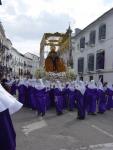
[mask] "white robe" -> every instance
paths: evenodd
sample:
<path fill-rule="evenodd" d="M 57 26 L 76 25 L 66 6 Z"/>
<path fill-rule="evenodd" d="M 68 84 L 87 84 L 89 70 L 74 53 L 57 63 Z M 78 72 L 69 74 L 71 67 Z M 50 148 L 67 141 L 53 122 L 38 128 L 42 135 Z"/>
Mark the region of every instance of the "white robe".
<path fill-rule="evenodd" d="M 103 84 L 99 81 L 97 84 L 97 89 L 99 89 L 103 91 L 104 91 L 104 89 Z"/>
<path fill-rule="evenodd" d="M 18 111 L 23 105 L 24 104 L 22 104 L 16 100 L 17 99 L 10 94 L 3 88 L 1 84 L 0 85 L 0 112 L 5 111 L 3 110 L 9 109 L 10 114 L 12 114 Z"/>
<path fill-rule="evenodd" d="M 107 88 L 113 91 L 113 88 L 112 83 L 109 82 L 107 85 Z"/>
<path fill-rule="evenodd" d="M 97 89 L 97 85 L 96 87 L 95 82 L 94 80 L 91 80 L 88 85 L 88 88 L 91 89 Z"/>

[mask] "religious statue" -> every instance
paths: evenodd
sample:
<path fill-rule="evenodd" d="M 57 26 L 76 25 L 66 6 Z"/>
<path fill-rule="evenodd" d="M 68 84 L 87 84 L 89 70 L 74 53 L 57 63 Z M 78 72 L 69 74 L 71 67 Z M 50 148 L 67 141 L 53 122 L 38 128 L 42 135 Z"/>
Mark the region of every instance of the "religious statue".
<path fill-rule="evenodd" d="M 60 58 L 58 54 L 55 50 L 56 50 L 55 46 L 51 46 L 51 50 L 48 55 L 45 61 L 45 70 L 48 72 L 56 72 L 54 73 L 61 72 L 65 72 L 66 70 L 63 60 L 63 59 Z"/>

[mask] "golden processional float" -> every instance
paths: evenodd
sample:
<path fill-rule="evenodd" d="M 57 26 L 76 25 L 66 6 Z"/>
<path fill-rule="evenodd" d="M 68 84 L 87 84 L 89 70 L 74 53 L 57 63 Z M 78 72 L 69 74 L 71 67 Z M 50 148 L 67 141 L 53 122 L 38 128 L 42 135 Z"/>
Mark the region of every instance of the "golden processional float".
<path fill-rule="evenodd" d="M 47 76 L 50 78 L 48 79 L 59 79 L 63 78 L 63 80 L 66 76 L 67 67 L 70 66 L 70 60 L 72 60 L 71 40 L 71 36 L 72 30 L 71 32 L 70 25 L 66 33 L 58 33 L 60 32 L 52 33 L 46 33 L 44 34 L 40 44 L 40 67 L 45 69 L 46 75 Z M 45 59 L 44 57 L 45 53 L 45 46 L 48 46 L 49 48 L 49 52 Z M 65 59 L 64 53 L 65 54 L 67 53 L 68 58 Z"/>

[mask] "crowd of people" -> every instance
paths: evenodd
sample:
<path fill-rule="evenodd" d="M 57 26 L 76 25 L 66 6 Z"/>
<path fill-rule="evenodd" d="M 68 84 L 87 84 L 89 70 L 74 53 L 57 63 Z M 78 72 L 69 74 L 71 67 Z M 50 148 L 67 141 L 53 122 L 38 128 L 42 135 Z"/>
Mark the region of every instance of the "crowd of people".
<path fill-rule="evenodd" d="M 14 78 L 9 80 L 3 79 L 1 80 L 0 89 L 0 148 L 4 150 L 15 150 L 16 148 L 16 135 L 12 122 L 10 115 L 14 113 L 19 110 L 22 106 L 30 108 L 37 111 L 37 115 L 45 116 L 47 110 L 49 110 L 54 107 L 55 109 L 56 107 L 56 113 L 57 115 L 61 115 L 65 112 L 64 110 L 74 111 L 76 108 L 77 112 L 77 119 L 83 120 L 84 119 L 89 115 L 95 115 L 98 113 L 103 114 L 104 112 L 113 108 L 113 85 L 110 83 L 104 83 L 103 85 L 101 81 L 95 82 L 96 81 L 92 80 L 89 82 L 84 82 L 80 80 L 71 81 L 67 82 L 64 82 L 57 80 L 52 81 L 44 79 L 27 79 L 27 78 L 19 80 L 19 79 Z M 18 100 L 17 100 L 11 95 L 15 95 L 18 96 Z"/>
<path fill-rule="evenodd" d="M 55 82 L 47 80 L 41 79 L 23 79 L 21 80 L 13 80 L 6 84 L 10 85 L 10 91 L 12 95 L 16 94 L 16 89 L 18 92 L 18 98 L 21 103 L 26 107 L 31 108 L 37 111 L 38 115 L 44 116 L 47 113 L 45 112 L 53 107 L 57 108 L 56 109 L 56 113 L 57 115 L 61 115 L 63 114 L 65 109 L 70 110 L 68 111 L 73 111 L 77 108 L 77 119 L 84 119 L 88 115 L 95 115 L 98 113 L 103 114 L 106 110 L 110 110 L 113 106 L 113 98 L 112 100 L 113 92 L 113 87 L 111 83 L 108 83 L 102 84 L 100 80 L 96 83 L 93 79 L 89 82 L 85 82 L 77 80 L 68 82 L 62 82 L 58 80 L 55 81 Z"/>

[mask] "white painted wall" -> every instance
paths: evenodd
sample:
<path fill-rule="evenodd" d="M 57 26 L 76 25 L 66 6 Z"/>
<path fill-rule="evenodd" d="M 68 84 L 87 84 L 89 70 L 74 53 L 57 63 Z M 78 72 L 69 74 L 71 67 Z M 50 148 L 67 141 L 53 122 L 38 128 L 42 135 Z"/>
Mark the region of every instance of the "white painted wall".
<path fill-rule="evenodd" d="M 95 22 L 89 26 L 79 34 L 73 39 L 74 42 L 73 47 L 73 52 L 74 68 L 77 75 L 78 75 L 78 58 L 80 57 L 84 57 L 84 76 L 84 80 L 89 80 L 89 75 L 90 75 L 87 71 L 87 55 L 91 53 L 93 53 L 95 56 L 95 58 L 94 65 L 95 63 L 93 75 L 95 80 L 98 80 L 98 73 L 96 73 L 96 55 L 97 51 L 103 49 L 101 50 L 105 50 L 105 70 L 104 68 L 103 73 L 99 73 L 103 75 L 104 75 L 104 81 L 112 81 L 113 84 L 113 10 L 110 10 L 112 11 L 108 13 L 110 14 L 105 15 Z M 91 30 L 96 30 L 96 39 L 95 46 L 93 47 L 85 45 L 85 49 L 84 47 L 83 52 L 81 52 L 77 45 L 79 44 L 80 40 L 80 38 L 85 36 L 85 43 L 89 41 L 89 35 Z M 104 41 L 100 41 L 98 40 L 99 30 L 99 26 L 102 24 L 106 24 L 106 38 Z"/>
<path fill-rule="evenodd" d="M 32 59 L 32 70 L 31 71 L 33 76 L 35 76 L 36 71 L 39 67 L 39 63 L 40 63 L 39 57 L 35 55 L 28 52 L 28 53 L 25 54 L 25 56 L 31 59 Z"/>
<path fill-rule="evenodd" d="M 32 66 L 32 60 L 28 58 L 20 53 L 14 48 L 12 48 L 11 51 L 12 57 L 11 64 L 13 72 L 13 74 L 12 72 L 13 76 L 19 76 L 19 68 L 22 69 L 23 75 L 23 76 L 21 76 L 22 78 L 24 75 L 24 73 L 28 71 L 27 70 L 30 72 L 31 72 Z M 25 63 L 26 65 L 27 66 L 24 65 Z"/>

